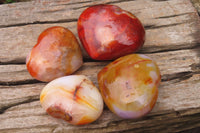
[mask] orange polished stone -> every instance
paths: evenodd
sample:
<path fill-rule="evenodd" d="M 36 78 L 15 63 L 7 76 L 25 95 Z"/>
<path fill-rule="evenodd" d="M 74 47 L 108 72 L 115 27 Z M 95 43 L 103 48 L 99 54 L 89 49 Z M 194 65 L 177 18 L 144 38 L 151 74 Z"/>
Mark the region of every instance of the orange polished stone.
<path fill-rule="evenodd" d="M 49 28 L 42 32 L 38 38 L 37 44 L 33 47 L 31 51 L 27 57 L 26 62 L 27 68 L 29 72 L 32 76 L 38 80 L 47 82 L 59 77 L 71 74 L 77 70 L 83 63 L 82 55 L 80 47 L 76 38 L 72 32 L 67 29 L 63 27 L 56 26 L 54 27 Z"/>
<path fill-rule="evenodd" d="M 156 102 L 158 94 L 158 88 L 161 78 L 160 72 L 158 67 L 155 62 L 151 60 L 151 58 L 141 54 L 131 54 L 120 58 L 111 63 L 102 69 L 98 74 L 98 81 L 100 90 L 104 101 L 110 110 L 120 117 L 127 119 L 132 119 L 141 117 L 145 115 L 152 110 Z"/>
<path fill-rule="evenodd" d="M 144 28 L 142 24 L 137 17 L 132 14 L 131 13 L 124 10 L 123 10 L 117 6 L 111 5 L 98 5 L 87 8 L 82 14 L 81 14 L 78 20 L 78 34 L 83 46 L 91 58 L 98 60 L 109 60 L 118 58 L 118 57 L 126 55 L 130 53 L 135 52 L 140 49 L 143 45 L 145 38 L 145 32 Z"/>

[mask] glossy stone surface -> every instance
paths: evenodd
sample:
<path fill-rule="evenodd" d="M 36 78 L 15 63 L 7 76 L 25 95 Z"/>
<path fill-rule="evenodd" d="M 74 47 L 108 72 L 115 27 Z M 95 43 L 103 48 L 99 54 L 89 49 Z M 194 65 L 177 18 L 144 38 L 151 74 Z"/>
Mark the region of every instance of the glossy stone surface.
<path fill-rule="evenodd" d="M 67 76 L 56 79 L 47 84 L 43 89 L 40 96 L 40 101 L 42 106 L 46 111 L 48 114 L 56 118 L 62 119 L 69 123 L 73 124 L 74 125 L 82 125 L 90 123 L 96 120 L 101 114 L 103 110 L 103 100 L 101 95 L 99 91 L 94 85 L 86 76 L 80 75 L 69 75 L 71 76 Z"/>
<path fill-rule="evenodd" d="M 83 62 L 81 50 L 77 40 L 73 33 L 67 29 L 63 27 L 55 26 L 57 27 L 51 27 L 42 32 L 38 38 L 38 40 L 37 44 L 33 47 L 31 51 L 27 57 L 26 62 L 27 68 L 29 72 L 32 76 L 38 80 L 47 82 L 59 77 L 71 74 L 76 71 L 76 70 L 82 66 Z"/>
<path fill-rule="evenodd" d="M 155 104 L 157 99 L 158 93 L 158 88 L 161 78 L 159 69 L 155 62 L 148 57 L 144 55 L 140 54 L 132 54 L 119 58 L 109 64 L 101 70 L 98 74 L 98 81 L 100 90 L 104 101 L 110 110 L 120 117 L 127 119 L 132 119 L 141 117 L 151 111 Z"/>
<path fill-rule="evenodd" d="M 98 60 L 108 60 L 115 59 L 121 56 L 123 56 L 136 51 L 140 49 L 143 45 L 145 38 L 145 31 L 142 24 L 141 23 L 138 18 L 129 12 L 123 10 L 117 6 L 111 5 L 95 5 L 97 6 L 92 6 L 83 11 L 78 20 L 78 34 L 83 46 L 91 58 Z"/>

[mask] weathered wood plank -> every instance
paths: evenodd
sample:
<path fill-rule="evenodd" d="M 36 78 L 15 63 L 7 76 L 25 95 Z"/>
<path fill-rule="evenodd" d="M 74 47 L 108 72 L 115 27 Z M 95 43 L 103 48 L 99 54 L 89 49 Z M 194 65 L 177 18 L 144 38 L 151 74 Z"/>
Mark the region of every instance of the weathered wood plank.
<path fill-rule="evenodd" d="M 200 47 L 199 47 L 195 49 L 186 50 L 182 50 L 167 52 L 158 53 L 150 54 L 146 54 L 156 61 L 159 66 L 161 70 L 162 78 L 164 80 L 170 80 L 167 78 L 176 78 L 176 76 L 188 75 L 192 75 L 193 72 L 199 71 L 200 55 L 199 50 L 200 52 Z M 0 80 L 0 84 L 3 85 L 15 85 L 25 83 L 33 83 L 38 82 L 32 78 L 29 74 L 24 64 L 20 64 L 18 65 L 0 65 L 0 76 L 1 74 Z M 76 72 L 73 74 L 82 74 L 87 76 L 92 79 L 92 80 L 97 86 L 96 75 L 105 65 L 109 63 L 110 62 L 85 62 L 83 66 Z"/>
<path fill-rule="evenodd" d="M 8 108 L 19 105 L 25 103 L 37 100 L 39 99 L 39 97 L 41 90 L 44 86 L 46 84 L 41 83 L 39 84 L 30 84 L 26 85 L 10 86 L 0 86 L 0 95 L 1 93 L 0 100 L 0 113 L 2 113 Z"/>
<path fill-rule="evenodd" d="M 158 100 L 157 105 L 155 108 L 155 112 L 159 111 L 172 110 L 170 109 L 176 110 L 185 109 L 189 108 L 200 107 L 200 97 L 199 93 L 200 79 L 200 72 L 197 72 L 195 73 L 189 77 L 186 75 L 182 75 L 181 78 L 178 74 L 176 78 L 177 79 L 171 79 L 164 81 L 162 81 L 161 85 L 159 88 L 159 96 Z M 46 84 L 40 83 L 36 84 L 21 85 L 13 86 L 0 86 L 0 94 L 1 92 L 0 101 L 0 112 L 3 113 L 7 108 L 24 103 L 34 101 L 39 99 L 39 95 L 41 90 L 44 86 Z"/>
<path fill-rule="evenodd" d="M 0 124 L 1 122 L 0 131 L 3 132 L 25 132 L 32 128 L 34 132 L 35 131 L 40 132 L 40 130 L 55 132 L 104 132 L 127 131 L 141 132 L 148 131 L 156 131 L 169 132 L 180 131 L 200 126 L 200 118 L 198 117 L 200 110 L 200 96 L 198 95 L 199 91 L 200 81 L 200 75 L 198 74 L 188 79 L 186 84 L 184 80 L 168 86 L 167 84 L 164 86 L 161 84 L 159 96 L 158 101 L 155 107 L 151 113 L 145 117 L 139 120 L 123 120 L 117 117 L 105 108 L 101 117 L 95 122 L 89 125 L 81 126 L 76 126 L 68 125 L 66 122 L 52 118 L 46 114 L 44 110 L 40 107 L 39 101 L 21 104 L 17 106 L 12 107 L 6 110 L 0 117 Z M 190 89 L 192 85 L 193 89 Z M 169 126 L 170 128 L 165 129 Z M 187 123 L 187 126 L 184 125 Z"/>
<path fill-rule="evenodd" d="M 118 118 L 105 108 L 102 117 L 92 124 L 79 127 L 72 126 L 62 121 L 54 119 L 47 115 L 38 102 L 41 89 L 44 87 L 45 83 L 30 84 L 11 86 L 0 86 L 0 107 L 0 121 L 1 125 L 0 130 L 2 132 L 25 132 L 32 128 L 32 132 L 53 132 L 104 132 L 127 131 L 133 130 L 136 132 L 149 131 L 147 130 L 156 131 L 166 131 L 165 127 L 170 126 L 167 131 L 179 131 L 193 128 L 199 126 L 198 122 L 200 118 L 195 116 L 199 115 L 200 105 L 200 97 L 199 93 L 200 79 L 200 72 L 199 65 L 200 61 L 199 54 L 200 56 L 199 49 L 193 49 L 189 50 L 183 50 L 168 52 L 149 54 L 154 60 L 156 60 L 161 70 L 163 76 L 161 85 L 159 88 L 159 94 L 157 103 L 152 112 L 147 116 L 139 120 L 123 120 Z M 87 62 L 81 69 L 76 72 L 76 74 L 84 74 L 91 78 L 93 82 L 97 85 L 96 74 L 102 67 L 110 62 Z M 14 74 L 24 75 L 20 72 L 24 72 L 27 74 L 20 80 L 26 80 L 28 73 L 26 70 L 25 65 L 10 65 L 10 68 L 5 65 L 1 65 L 0 74 L 10 72 L 10 74 L 6 74 L 2 77 L 12 78 Z M 14 78 L 8 82 L 20 82 Z M 191 122 L 191 124 L 184 126 L 186 122 Z M 15 66 L 16 70 L 12 70 Z M 15 123 L 10 122 L 15 120 Z M 7 81 L 2 81 L 2 83 Z"/>
<path fill-rule="evenodd" d="M 71 1 L 67 0 L 68 1 L 58 0 L 40 0 L 38 1 L 34 0 L 31 2 L 18 3 L 7 5 L 0 5 L 0 16 L 2 19 L 0 23 L 0 27 L 20 26 L 21 25 L 42 23 L 46 23 L 63 22 L 61 21 L 67 22 L 76 21 L 83 10 L 88 7 L 97 4 L 114 4 L 126 9 L 137 15 L 137 16 L 143 20 L 151 18 L 157 18 L 163 16 L 168 16 L 180 14 L 190 13 L 196 11 L 192 6 L 191 2 L 188 0 L 173 0 L 167 1 L 145 0 L 91 0 L 75 0 Z M 159 8 L 159 13 L 158 11 Z"/>
<path fill-rule="evenodd" d="M 45 29 L 49 27 L 57 25 L 66 27 L 70 29 L 77 37 L 76 21 L 81 12 L 86 8 L 91 5 L 102 3 L 112 3 L 121 7 L 137 15 L 144 25 L 146 30 L 146 41 L 143 49 L 139 52 L 146 53 L 171 50 L 194 48 L 200 44 L 200 25 L 197 13 L 192 5 L 189 0 L 184 0 L 158 1 L 160 2 L 152 1 L 141 0 L 133 1 L 114 1 L 112 2 L 108 0 L 95 1 L 83 1 L 80 3 L 76 1 L 72 1 L 68 2 L 61 1 L 53 2 L 53 0 L 50 2 L 35 2 L 25 3 L 25 5 L 19 3 L 11 5 L 0 6 L 0 16 L 2 17 L 2 21 L 0 23 L 0 42 L 1 46 L 0 53 L 0 64 L 17 63 L 24 63 L 26 56 L 33 46 L 36 44 L 38 35 Z M 83 51 L 85 58 L 88 58 L 87 54 Z M 16 16 L 16 13 L 21 14 Z M 75 2 L 77 4 L 72 4 Z M 5 15 L 4 13 L 8 13 Z"/>

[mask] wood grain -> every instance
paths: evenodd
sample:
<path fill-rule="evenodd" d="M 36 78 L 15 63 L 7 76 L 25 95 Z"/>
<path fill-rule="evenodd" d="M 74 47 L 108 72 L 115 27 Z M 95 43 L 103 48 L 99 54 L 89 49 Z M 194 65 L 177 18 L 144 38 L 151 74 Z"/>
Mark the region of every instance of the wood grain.
<path fill-rule="evenodd" d="M 34 133 L 38 132 L 43 133 L 51 132 L 55 133 L 70 132 L 82 133 L 87 132 L 94 132 L 96 133 L 109 132 L 179 132 L 200 127 L 200 42 L 200 20 L 196 11 L 189 0 L 113 0 L 75 0 L 71 1 L 57 0 L 41 0 L 36 1 L 17 3 L 6 5 L 0 5 L 0 100 L 0 133 Z M 146 41 L 144 47 L 137 53 L 143 53 L 155 60 L 160 68 L 162 76 L 162 81 L 159 90 L 158 100 L 152 112 L 143 118 L 136 120 L 123 120 L 117 117 L 105 107 L 103 113 L 99 119 L 91 124 L 83 126 L 72 126 L 61 120 L 55 119 L 47 115 L 40 105 L 39 100 L 39 96 L 42 89 L 46 84 L 32 78 L 27 71 L 25 64 L 24 65 L 26 56 L 32 47 L 36 44 L 38 35 L 46 28 L 57 25 L 67 27 L 77 36 L 76 26 L 77 20 L 81 12 L 89 6 L 102 3 L 107 4 L 114 4 L 135 14 L 141 20 L 145 27 L 146 31 Z M 82 74 L 88 76 L 94 83 L 98 87 L 96 74 L 106 65 L 111 61 L 95 61 L 90 59 L 82 48 L 85 63 L 75 74 Z"/>
<path fill-rule="evenodd" d="M 200 51 L 200 47 L 199 47 L 195 49 L 185 50 L 171 51 L 167 52 L 148 54 L 144 54 L 150 57 L 157 62 L 158 65 L 161 71 L 163 81 L 164 80 L 169 80 L 169 78 L 176 79 L 174 78 L 179 78 L 179 76 L 184 76 L 188 75 L 192 76 L 193 73 L 198 72 L 200 71 L 199 69 L 200 65 L 200 57 L 199 59 Z M 16 65 L 12 64 L 10 65 L 0 65 L 0 75 L 2 75 L 0 78 L 0 85 L 14 85 L 31 83 L 35 83 L 40 82 L 31 77 L 26 68 L 25 64 L 20 64 Z M 97 86 L 97 79 L 96 75 L 103 67 L 109 63 L 109 61 L 105 62 L 84 62 L 83 66 L 76 72 L 73 74 L 82 74 L 88 76 Z"/>

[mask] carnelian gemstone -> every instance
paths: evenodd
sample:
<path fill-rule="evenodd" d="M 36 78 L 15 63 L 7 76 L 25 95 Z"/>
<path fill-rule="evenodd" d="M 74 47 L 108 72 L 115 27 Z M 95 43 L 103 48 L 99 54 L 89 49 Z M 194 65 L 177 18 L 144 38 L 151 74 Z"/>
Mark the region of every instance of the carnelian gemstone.
<path fill-rule="evenodd" d="M 81 14 L 78 20 L 78 34 L 83 46 L 91 58 L 98 60 L 109 60 L 118 58 L 118 57 L 126 55 L 130 53 L 135 52 L 140 49 L 143 45 L 145 38 L 145 32 L 144 28 L 142 24 L 137 17 L 132 14 L 131 13 L 124 10 L 123 10 L 117 6 L 111 5 L 98 5 L 87 8 L 82 14 Z"/>
<path fill-rule="evenodd" d="M 100 90 L 104 101 L 110 110 L 120 117 L 127 119 L 132 119 L 141 117 L 145 115 L 152 110 L 156 102 L 158 94 L 158 88 L 161 78 L 159 69 L 155 62 L 148 57 L 144 55 L 138 54 L 132 54 L 120 58 L 109 64 L 101 70 L 98 74 L 98 81 Z"/>
<path fill-rule="evenodd" d="M 66 76 L 58 78 L 52 81 L 45 86 L 41 92 L 40 97 L 40 102 L 42 106 L 46 111 L 48 114 L 55 118 L 62 119 L 69 123 L 70 123 L 74 125 L 83 125 L 88 124 L 98 119 L 102 113 L 104 104 L 103 105 L 103 100 L 101 95 L 99 91 L 89 78 L 83 75 L 68 75 L 70 76 Z"/>
<path fill-rule="evenodd" d="M 82 66 L 83 62 L 82 55 L 80 47 L 76 38 L 72 32 L 66 28 L 58 26 L 54 26 L 56 27 L 51 27 L 42 32 L 38 38 L 37 44 L 33 47 L 26 59 L 26 62 L 27 68 L 32 77 L 36 78 L 38 80 L 48 82 L 56 78 L 71 74 L 75 71 Z"/>

